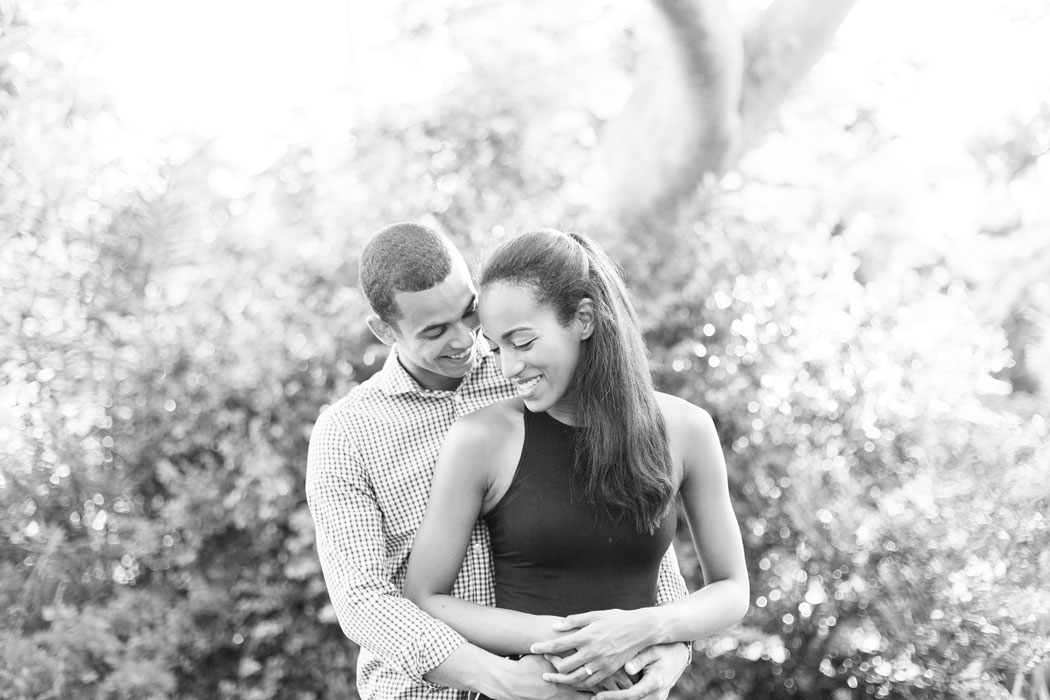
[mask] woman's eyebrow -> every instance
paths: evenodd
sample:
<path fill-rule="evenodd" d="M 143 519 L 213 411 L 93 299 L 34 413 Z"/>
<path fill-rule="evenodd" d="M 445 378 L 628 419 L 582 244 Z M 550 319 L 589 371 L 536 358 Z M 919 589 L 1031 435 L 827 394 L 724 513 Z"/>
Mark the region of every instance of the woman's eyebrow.
<path fill-rule="evenodd" d="M 513 335 L 518 332 L 531 330 L 526 326 L 518 326 L 510 329 L 501 335 L 501 340 L 507 340 Z"/>

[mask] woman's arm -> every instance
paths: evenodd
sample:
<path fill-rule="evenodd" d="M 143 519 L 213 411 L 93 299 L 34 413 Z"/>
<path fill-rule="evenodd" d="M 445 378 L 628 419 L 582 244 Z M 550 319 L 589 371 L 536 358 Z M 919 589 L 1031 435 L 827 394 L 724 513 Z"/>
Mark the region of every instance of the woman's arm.
<path fill-rule="evenodd" d="M 679 600 L 656 607 L 628 611 L 614 610 L 587 613 L 565 617 L 559 627 L 571 626 L 575 631 L 557 639 L 533 645 L 536 653 L 560 654 L 572 649 L 577 651 L 554 664 L 561 674 L 556 680 L 573 682 L 590 676 L 597 678 L 610 669 L 604 659 L 615 659 L 647 646 L 677 641 L 693 641 L 722 630 L 740 620 L 747 611 L 750 593 L 739 527 L 730 501 L 726 466 L 714 424 L 707 412 L 687 402 L 669 397 L 661 397 L 673 449 L 681 455 L 682 473 L 679 492 L 705 578 L 705 587 Z"/>
<path fill-rule="evenodd" d="M 446 439 L 436 465 L 427 511 L 414 540 L 404 587 L 404 595 L 426 612 L 443 621 L 476 645 L 496 654 L 527 654 L 532 643 L 553 637 L 552 623 L 560 618 L 537 616 L 476 604 L 453 597 L 450 593 L 463 561 L 471 533 L 483 510 L 500 468 L 507 468 L 506 459 L 513 459 L 510 470 L 516 465 L 521 440 L 516 451 L 507 444 L 515 442 L 490 418 L 495 414 L 489 411 L 482 415 L 474 414 L 454 424 Z"/>
<path fill-rule="evenodd" d="M 717 632 L 739 621 L 749 609 L 750 590 L 741 535 L 729 494 L 727 468 L 714 424 L 708 412 L 685 401 L 675 400 L 682 421 L 676 421 L 682 453 L 683 474 L 679 492 L 694 544 L 704 575 L 704 587 L 683 599 L 661 607 L 655 619 L 659 641 L 696 640 Z"/>

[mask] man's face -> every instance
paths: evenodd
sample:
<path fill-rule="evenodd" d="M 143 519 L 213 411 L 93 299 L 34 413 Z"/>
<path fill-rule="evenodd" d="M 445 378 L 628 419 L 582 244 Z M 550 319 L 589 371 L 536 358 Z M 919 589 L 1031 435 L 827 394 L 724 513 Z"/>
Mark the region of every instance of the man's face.
<path fill-rule="evenodd" d="M 399 292 L 394 296 L 403 317 L 394 324 L 399 359 L 407 371 L 426 389 L 454 390 L 463 378 L 473 367 L 476 360 L 475 342 L 480 323 L 477 314 L 477 299 L 474 286 L 464 262 L 457 255 L 447 279 L 430 289 L 417 292 Z"/>

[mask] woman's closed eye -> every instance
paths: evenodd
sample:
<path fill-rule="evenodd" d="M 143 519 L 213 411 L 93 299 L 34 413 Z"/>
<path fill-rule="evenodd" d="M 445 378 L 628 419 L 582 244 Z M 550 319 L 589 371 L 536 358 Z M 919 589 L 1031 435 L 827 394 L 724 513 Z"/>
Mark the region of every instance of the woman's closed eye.
<path fill-rule="evenodd" d="M 529 348 L 534 343 L 536 339 L 534 338 L 530 340 L 522 343 L 511 344 L 511 348 L 515 350 L 524 350 Z M 498 345 L 492 341 L 488 341 L 489 351 L 495 354 L 500 354 L 500 349 Z"/>

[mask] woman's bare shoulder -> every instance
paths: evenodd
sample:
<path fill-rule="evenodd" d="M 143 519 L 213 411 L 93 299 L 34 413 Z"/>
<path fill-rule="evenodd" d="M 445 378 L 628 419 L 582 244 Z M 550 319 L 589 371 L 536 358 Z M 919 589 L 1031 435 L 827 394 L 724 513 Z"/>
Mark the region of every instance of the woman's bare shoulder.
<path fill-rule="evenodd" d="M 706 422 L 712 420 L 709 412 L 704 408 L 680 397 L 662 392 L 655 392 L 657 403 L 667 420 L 693 421 Z"/>
<path fill-rule="evenodd" d="M 713 419 L 710 413 L 704 408 L 682 398 L 661 392 L 656 392 L 657 403 L 664 416 L 668 431 L 672 438 L 683 438 L 693 440 L 701 439 L 712 440 L 717 444 L 718 439 Z"/>
<path fill-rule="evenodd" d="M 449 441 L 469 440 L 473 444 L 487 447 L 494 444 L 499 445 L 522 424 L 523 404 L 521 398 L 513 397 L 477 410 L 458 419 L 453 425 L 449 433 Z"/>
<path fill-rule="evenodd" d="M 702 483 L 713 483 L 712 479 L 721 481 L 725 479 L 726 468 L 719 437 L 712 416 L 706 409 L 678 397 L 657 393 L 658 404 L 663 412 L 673 455 L 677 454 L 683 468 L 683 479 L 689 480 L 700 479 Z"/>

